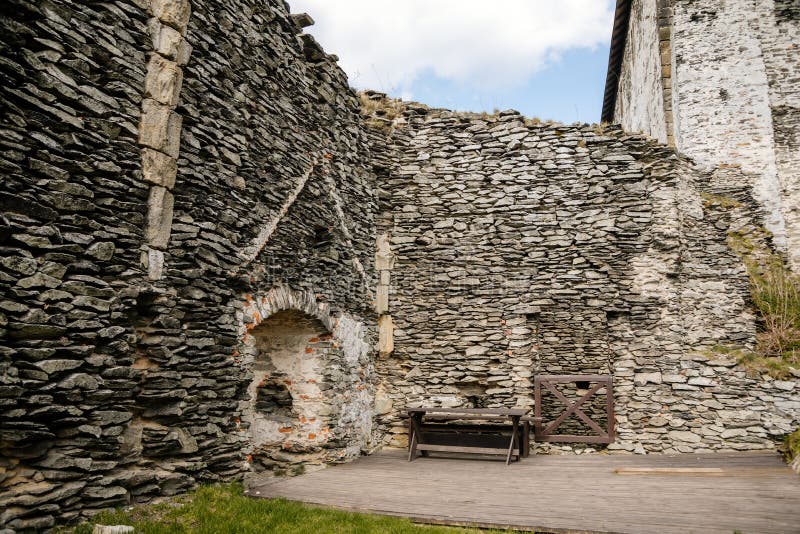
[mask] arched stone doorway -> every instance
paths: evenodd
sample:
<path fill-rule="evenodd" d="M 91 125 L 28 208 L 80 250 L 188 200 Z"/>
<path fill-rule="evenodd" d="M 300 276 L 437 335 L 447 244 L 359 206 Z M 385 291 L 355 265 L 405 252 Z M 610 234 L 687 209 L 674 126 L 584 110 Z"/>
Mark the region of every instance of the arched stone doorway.
<path fill-rule="evenodd" d="M 317 302 L 313 294 L 278 287 L 261 297 L 247 296 L 240 315 L 242 334 L 241 353 L 244 365 L 252 371 L 247 400 L 242 411 L 242 422 L 247 434 L 254 469 L 297 472 L 301 466 L 326 464 L 354 458 L 371 445 L 373 426 L 373 369 L 368 329 L 360 322 L 345 314 L 332 313 L 328 305 Z"/>
<path fill-rule="evenodd" d="M 252 412 L 250 423 L 250 439 L 257 457 L 274 450 L 307 455 L 317 452 L 327 442 L 330 432 L 328 417 L 331 413 L 330 401 L 322 392 L 329 387 L 325 376 L 331 351 L 335 349 L 331 334 L 319 320 L 295 310 L 277 312 L 250 331 L 256 351 L 252 367 L 254 377 L 248 390 Z"/>

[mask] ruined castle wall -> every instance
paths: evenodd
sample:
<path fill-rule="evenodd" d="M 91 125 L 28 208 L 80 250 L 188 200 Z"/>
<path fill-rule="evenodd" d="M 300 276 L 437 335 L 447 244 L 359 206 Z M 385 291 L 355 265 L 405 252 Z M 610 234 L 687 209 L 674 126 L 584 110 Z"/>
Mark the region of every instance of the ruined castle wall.
<path fill-rule="evenodd" d="M 672 41 L 675 60 L 674 101 L 677 149 L 703 164 L 714 165 L 723 163 L 740 165 L 743 170 L 754 174 L 754 190 L 767 211 L 766 227 L 775 235 L 777 245 L 786 246 L 781 209 L 781 192 L 776 168 L 768 82 L 758 27 L 761 10 L 755 0 L 738 0 L 723 3 L 713 0 L 697 1 L 677 1 L 673 3 L 673 32 Z"/>
<path fill-rule="evenodd" d="M 289 17 L 284 2 L 259 0 L 233 2 L 140 0 L 99 3 L 13 0 L 0 6 L 0 103 L 0 164 L 2 168 L 0 239 L 0 525 L 15 529 L 41 528 L 91 515 L 99 510 L 183 491 L 199 482 L 236 478 L 249 468 L 248 388 L 252 386 L 255 344 L 249 333 L 273 313 L 293 309 L 325 324 L 333 347 L 310 345 L 331 368 L 319 388 L 341 411 L 326 415 L 328 438 L 310 438 L 278 460 L 289 465 L 320 449 L 329 460 L 354 457 L 372 438 L 371 420 L 363 414 L 372 394 L 373 295 L 374 197 L 367 139 L 358 116 L 358 102 L 339 67 Z"/>
<path fill-rule="evenodd" d="M 662 63 L 660 55 L 658 15 L 656 2 L 643 0 L 633 0 L 631 6 L 630 20 L 625 51 L 618 86 L 618 92 L 614 114 L 616 121 L 620 123 L 626 131 L 644 133 L 663 143 L 667 143 L 667 125 L 664 107 L 662 79 Z"/>
<path fill-rule="evenodd" d="M 454 406 L 531 406 L 534 374 L 613 373 L 619 436 L 616 449 L 674 451 L 768 448 L 798 420 L 798 384 L 753 376 L 707 350 L 718 344 L 750 346 L 755 332 L 742 265 L 725 244 L 726 230 L 752 214 L 751 199 L 742 187 L 720 189 L 709 174 L 648 139 L 611 128 L 533 124 L 511 111 L 495 117 L 466 116 L 410 105 L 398 120 L 374 120 L 382 129 L 366 129 L 343 72 L 301 27 L 310 21 L 290 15 L 281 1 L 121 0 L 102 3 L 12 0 L 0 6 L 0 165 L 4 171 L 0 197 L 0 526 L 19 530 L 78 520 L 97 511 L 183 491 L 202 481 L 231 480 L 252 469 L 301 469 L 304 465 L 349 460 L 380 443 L 402 443 L 404 407 L 425 402 Z M 709 193 L 736 197 L 741 213 L 706 198 Z"/>
<path fill-rule="evenodd" d="M 796 2 L 779 1 L 736 0 L 724 2 L 717 0 L 666 0 L 658 2 L 631 3 L 631 18 L 621 76 L 615 117 L 629 131 L 642 131 L 663 141 L 661 130 L 648 126 L 656 115 L 644 104 L 665 110 L 666 136 L 680 152 L 705 165 L 733 164 L 752 175 L 752 185 L 761 205 L 765 208 L 765 225 L 774 235 L 776 244 L 786 251 L 793 266 L 798 260 L 800 229 L 798 210 L 797 164 L 798 138 L 798 47 L 800 43 L 800 19 Z M 663 99 L 651 91 L 654 87 L 662 92 Z"/>
<path fill-rule="evenodd" d="M 794 265 L 799 264 L 796 250 L 800 252 L 800 157 L 800 62 L 800 4 L 791 0 L 776 0 L 758 3 L 758 26 L 768 83 L 773 132 L 773 139 L 777 171 L 783 197 L 783 213 L 787 232 L 787 250 Z"/>
<path fill-rule="evenodd" d="M 0 160 L 3 166 L 2 267 L 0 398 L 2 403 L 0 448 L 0 524 L 14 528 L 40 528 L 77 518 L 81 510 L 127 503 L 121 437 L 132 415 L 137 379 L 132 357 L 135 334 L 129 319 L 138 278 L 139 248 L 144 239 L 144 219 L 148 188 L 141 178 L 137 132 L 149 41 L 146 29 L 148 13 L 139 5 L 7 2 L 2 5 L 2 60 Z"/>
<path fill-rule="evenodd" d="M 532 406 L 532 378 L 538 374 L 612 373 L 620 439 L 612 448 L 645 451 L 723 450 L 774 447 L 771 438 L 786 432 L 800 415 L 795 383 L 749 378 L 729 360 L 719 363 L 709 350 L 716 345 L 752 345 L 756 326 L 747 306 L 748 284 L 741 262 L 726 245 L 726 231 L 737 216 L 724 210 L 713 210 L 704 202 L 710 175 L 644 137 L 627 136 L 618 128 L 532 124 L 510 111 L 493 117 L 465 116 L 442 111 L 411 108 L 386 143 L 396 163 L 380 181 L 385 192 L 380 230 L 389 236 L 394 259 L 387 307 L 394 326 L 394 353 L 377 360 L 385 394 L 380 419 L 395 444 L 404 441 L 404 427 L 399 415 L 406 406 L 435 403 L 447 406 Z"/>

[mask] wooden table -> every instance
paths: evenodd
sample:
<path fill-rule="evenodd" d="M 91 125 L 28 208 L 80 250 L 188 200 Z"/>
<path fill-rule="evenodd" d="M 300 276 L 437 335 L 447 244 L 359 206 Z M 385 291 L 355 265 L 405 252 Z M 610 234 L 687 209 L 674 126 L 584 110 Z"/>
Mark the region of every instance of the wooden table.
<path fill-rule="evenodd" d="M 525 418 L 522 431 L 519 423 L 530 410 L 519 408 L 498 408 L 476 409 L 450 408 L 412 408 L 408 410 L 410 422 L 409 455 L 407 460 L 412 461 L 415 457 L 418 450 L 423 452 L 423 456 L 426 451 L 468 453 L 506 456 L 506 464 L 510 463 L 512 457 L 516 456 L 517 460 L 529 454 L 529 426 L 531 418 Z M 508 422 L 511 426 L 509 444 L 507 448 L 475 446 L 466 443 L 450 444 L 434 444 L 425 441 L 425 427 L 424 421 L 477 421 L 487 423 L 493 422 L 497 423 Z M 500 425 L 481 427 L 490 430 Z"/>

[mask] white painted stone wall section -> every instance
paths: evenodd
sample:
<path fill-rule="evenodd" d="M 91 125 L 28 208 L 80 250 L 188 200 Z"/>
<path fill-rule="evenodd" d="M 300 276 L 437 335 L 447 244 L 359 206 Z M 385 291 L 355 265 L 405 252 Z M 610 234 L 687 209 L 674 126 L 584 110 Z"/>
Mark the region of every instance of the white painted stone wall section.
<path fill-rule="evenodd" d="M 762 0 L 756 3 L 757 14 L 756 19 L 769 86 L 769 102 L 772 113 L 775 158 L 782 196 L 782 207 L 786 228 L 788 258 L 794 270 L 800 269 L 800 17 L 783 15 L 776 10 L 780 7 L 786 8 L 789 4 L 784 0 L 780 6 L 773 0 Z M 795 2 L 794 10 L 796 14 L 800 9 Z"/>
<path fill-rule="evenodd" d="M 774 235 L 776 245 L 785 249 L 787 241 L 782 208 L 782 197 L 775 159 L 772 114 L 770 107 L 769 87 L 762 46 L 759 34 L 760 0 L 730 0 L 722 3 L 717 0 L 681 0 L 674 3 L 674 26 L 672 44 L 675 61 L 673 94 L 676 117 L 675 141 L 677 150 L 706 166 L 737 165 L 745 172 L 752 173 L 754 193 L 767 211 L 765 225 Z"/>
<path fill-rule="evenodd" d="M 652 0 L 632 0 L 631 17 L 628 32 L 626 48 L 622 66 L 614 115 L 626 131 L 644 133 L 663 143 L 667 143 L 667 128 L 664 107 L 659 42 L 658 16 L 656 2 Z"/>

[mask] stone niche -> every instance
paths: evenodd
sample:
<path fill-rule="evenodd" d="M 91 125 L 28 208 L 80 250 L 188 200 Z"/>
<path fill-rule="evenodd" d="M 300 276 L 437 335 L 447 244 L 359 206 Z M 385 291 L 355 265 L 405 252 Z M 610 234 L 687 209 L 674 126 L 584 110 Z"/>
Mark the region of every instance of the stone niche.
<path fill-rule="evenodd" d="M 331 334 L 319 320 L 294 310 L 280 311 L 264 321 L 250 332 L 255 350 L 252 367 L 254 376 L 249 388 L 250 408 L 249 434 L 255 457 L 259 461 L 264 457 L 270 458 L 277 451 L 316 456 L 330 438 L 329 416 L 331 412 L 330 398 L 326 395 L 325 372 L 329 360 L 337 350 Z"/>
<path fill-rule="evenodd" d="M 244 306 L 242 343 L 240 349 L 244 364 L 252 373 L 246 399 L 242 404 L 242 423 L 253 470 L 270 470 L 280 474 L 301 472 L 309 467 L 352 459 L 371 447 L 374 414 L 373 371 L 366 329 L 362 323 L 345 314 L 331 314 L 328 305 L 317 303 L 312 295 L 279 288 L 264 297 L 249 300 Z"/>

